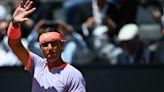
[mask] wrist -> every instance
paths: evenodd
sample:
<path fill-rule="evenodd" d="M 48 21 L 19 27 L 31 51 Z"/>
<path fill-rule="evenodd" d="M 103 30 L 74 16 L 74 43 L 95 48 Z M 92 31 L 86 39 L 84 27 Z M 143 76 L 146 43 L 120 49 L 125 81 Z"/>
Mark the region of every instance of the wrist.
<path fill-rule="evenodd" d="M 20 27 L 17 28 L 13 27 L 12 23 L 11 22 L 8 28 L 7 34 L 10 39 L 18 39 L 22 36 L 21 35 Z"/>
<path fill-rule="evenodd" d="M 18 21 L 17 23 L 13 17 L 11 21 L 13 27 L 16 28 L 20 27 L 19 26 Z"/>

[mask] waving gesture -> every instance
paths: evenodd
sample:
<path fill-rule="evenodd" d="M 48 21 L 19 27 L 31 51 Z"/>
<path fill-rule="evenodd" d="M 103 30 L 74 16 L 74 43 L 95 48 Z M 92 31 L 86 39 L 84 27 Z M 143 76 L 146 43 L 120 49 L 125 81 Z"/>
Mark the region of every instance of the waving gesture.
<path fill-rule="evenodd" d="M 23 22 L 29 20 L 28 18 L 28 14 L 29 15 L 35 11 L 36 9 L 37 8 L 32 8 L 33 1 L 27 0 L 24 4 L 23 1 L 20 2 L 18 7 L 16 9 L 13 15 L 13 19 L 17 25 L 19 25 Z"/>
<path fill-rule="evenodd" d="M 7 34 L 9 38 L 8 41 L 8 43 L 10 47 L 15 54 L 20 60 L 24 65 L 26 65 L 28 60 L 29 60 L 30 57 L 29 54 L 28 50 L 25 48 L 21 42 L 21 34 L 20 25 L 24 22 L 28 20 L 29 20 L 28 15 L 29 15 L 35 11 L 36 9 L 37 8 L 32 8 L 33 1 L 28 0 L 28 2 L 27 0 L 24 4 L 22 0 L 19 4 L 19 5 L 14 12 L 13 17 L 11 23 L 11 25 L 9 25 Z"/>

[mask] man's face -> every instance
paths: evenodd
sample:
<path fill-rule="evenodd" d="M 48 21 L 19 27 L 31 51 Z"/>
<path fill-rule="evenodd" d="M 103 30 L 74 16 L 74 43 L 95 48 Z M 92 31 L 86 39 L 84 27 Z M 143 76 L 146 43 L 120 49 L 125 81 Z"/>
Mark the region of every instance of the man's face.
<path fill-rule="evenodd" d="M 43 53 L 43 54 L 49 63 L 50 62 L 54 62 L 60 58 L 63 44 L 62 39 L 60 34 L 56 32 L 46 32 L 48 33 L 44 33 L 40 35 L 39 40 L 41 49 Z"/>
<path fill-rule="evenodd" d="M 139 45 L 139 39 L 137 35 L 136 37 L 131 40 L 127 41 L 121 42 L 121 44 L 124 49 L 130 53 L 136 52 L 134 51 L 137 49 L 137 45 Z"/>

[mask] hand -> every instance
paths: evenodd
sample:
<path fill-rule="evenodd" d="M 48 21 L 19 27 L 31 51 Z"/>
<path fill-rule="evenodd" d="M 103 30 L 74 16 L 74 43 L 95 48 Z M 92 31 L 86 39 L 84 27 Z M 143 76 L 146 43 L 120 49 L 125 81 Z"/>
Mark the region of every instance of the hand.
<path fill-rule="evenodd" d="M 95 24 L 95 18 L 94 17 L 90 17 L 90 19 L 89 17 L 85 23 L 88 28 L 92 28 Z"/>
<path fill-rule="evenodd" d="M 33 1 L 31 1 L 27 0 L 24 5 L 22 0 L 19 5 L 14 12 L 13 17 L 13 18 L 18 25 L 19 25 L 24 22 L 30 19 L 27 17 L 27 16 L 33 13 L 36 9 L 35 6 L 33 9 L 32 7 Z"/>
<path fill-rule="evenodd" d="M 104 24 L 110 29 L 115 29 L 116 28 L 116 24 L 115 23 L 111 18 L 107 17 L 106 16 L 103 20 Z"/>

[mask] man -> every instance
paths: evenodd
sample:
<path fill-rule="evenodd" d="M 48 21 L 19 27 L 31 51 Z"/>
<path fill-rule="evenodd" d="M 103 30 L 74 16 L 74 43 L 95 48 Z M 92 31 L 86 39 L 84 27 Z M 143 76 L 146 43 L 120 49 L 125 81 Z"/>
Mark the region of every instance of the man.
<path fill-rule="evenodd" d="M 159 64 L 164 64 L 164 6 L 163 8 L 164 3 L 162 0 L 161 2 L 158 9 L 154 10 L 152 13 L 153 17 L 158 24 L 159 24 L 161 29 L 160 29 L 162 37 L 158 40 L 156 44 L 155 54 L 154 57 L 155 55 L 154 61 L 155 65 L 156 63 Z"/>
<path fill-rule="evenodd" d="M 118 34 L 118 40 L 120 43 L 120 44 L 124 51 L 119 56 L 118 54 L 118 59 L 117 63 L 120 64 L 149 64 L 150 62 L 150 56 L 151 54 L 148 48 L 141 40 L 139 36 L 139 30 L 138 25 L 131 23 L 132 24 L 127 24 L 123 26 L 120 30 Z"/>
<path fill-rule="evenodd" d="M 31 8 L 33 1 L 32 1 L 27 0 L 24 5 L 23 2 L 20 2 L 19 6 L 18 6 L 13 15 L 13 17 L 12 21 L 9 26 L 8 31 L 8 36 L 9 38 L 8 43 L 12 50 L 25 66 L 25 69 L 31 72 L 33 76 L 33 81 L 32 92 L 86 92 L 85 85 L 85 81 L 81 73 L 76 69 L 72 66 L 66 63 L 65 64 L 61 58 L 61 55 L 62 47 L 64 43 L 61 36 L 59 32 L 55 32 L 53 31 L 58 29 L 52 29 L 53 32 L 46 32 L 40 35 L 39 40 L 40 46 L 42 51 L 45 58 L 46 59 L 44 59 L 33 53 L 29 51 L 22 45 L 21 40 L 20 41 L 21 37 L 20 25 L 27 20 L 28 20 L 27 16 L 33 13 L 36 9 L 37 8 Z"/>

